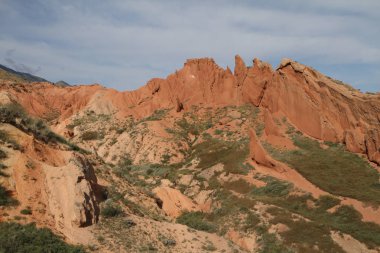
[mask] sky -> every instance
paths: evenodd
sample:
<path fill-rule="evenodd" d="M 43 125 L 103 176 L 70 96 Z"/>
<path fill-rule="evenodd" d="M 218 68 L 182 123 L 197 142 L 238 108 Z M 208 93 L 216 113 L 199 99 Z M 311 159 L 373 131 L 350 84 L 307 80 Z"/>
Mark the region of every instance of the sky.
<path fill-rule="evenodd" d="M 133 90 L 143 85 L 152 78 L 157 77 L 163 78 L 181 68 L 188 58 L 212 57 L 222 67 L 234 68 L 234 57 L 237 53 L 244 59 L 247 65 L 252 65 L 252 59 L 256 57 L 277 67 L 282 58 L 289 58 L 310 66 L 333 78 L 344 81 L 363 91 L 380 92 L 380 0 L 316 0 L 312 1 L 298 0 L 239 0 L 188 0 L 184 1 L 172 0 L 108 0 L 77 0 L 73 1 L 43 0 L 0 0 L 0 63 L 19 71 L 32 73 L 54 82 L 63 80 L 71 84 L 86 84 L 97 83 L 120 90 Z"/>

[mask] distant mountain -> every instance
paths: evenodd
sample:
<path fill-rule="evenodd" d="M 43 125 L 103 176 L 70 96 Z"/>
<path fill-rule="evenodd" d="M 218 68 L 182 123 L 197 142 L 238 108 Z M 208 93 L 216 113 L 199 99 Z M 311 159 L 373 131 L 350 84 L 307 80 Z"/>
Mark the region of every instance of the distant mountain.
<path fill-rule="evenodd" d="M 72 86 L 66 82 L 62 80 L 59 81 L 55 83 L 53 83 L 57 86 L 63 87 Z"/>
<path fill-rule="evenodd" d="M 19 72 L 9 68 L 5 66 L 0 64 L 0 79 L 5 80 L 12 80 L 22 82 L 49 82 L 47 80 L 37 76 L 27 73 Z"/>

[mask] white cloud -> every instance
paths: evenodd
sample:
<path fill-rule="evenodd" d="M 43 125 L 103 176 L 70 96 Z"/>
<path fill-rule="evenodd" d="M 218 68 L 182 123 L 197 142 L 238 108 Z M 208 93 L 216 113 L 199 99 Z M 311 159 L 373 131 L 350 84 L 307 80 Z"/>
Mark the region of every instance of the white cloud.
<path fill-rule="evenodd" d="M 77 83 L 90 82 L 99 82 L 120 89 L 132 89 L 142 85 L 149 79 L 156 76 L 163 77 L 181 67 L 186 58 L 213 56 L 221 66 L 233 65 L 234 54 L 240 54 L 249 64 L 253 57 L 259 57 L 276 65 L 282 57 L 291 57 L 316 67 L 326 68 L 333 65 L 342 65 L 349 66 L 359 64 L 380 66 L 380 19 L 378 15 L 380 8 L 378 1 L 369 0 L 360 2 L 351 0 L 318 1 L 285 0 L 280 2 L 276 1 L 188 1 L 92 1 L 90 6 L 88 1 L 47 1 L 36 2 L 37 11 L 29 10 L 34 6 L 23 6 L 24 1 L 7 1 L 0 3 L 0 28 L 3 32 L 0 36 L 0 57 L 4 61 L 6 51 L 14 49 L 14 60 L 34 68 L 41 66 L 40 75 L 54 81 L 62 79 Z M 356 82 L 359 73 L 352 69 L 344 81 Z M 366 82 L 374 82 L 371 78 L 379 77 L 373 72 L 361 78 Z M 362 89 L 370 86 L 360 83 Z"/>

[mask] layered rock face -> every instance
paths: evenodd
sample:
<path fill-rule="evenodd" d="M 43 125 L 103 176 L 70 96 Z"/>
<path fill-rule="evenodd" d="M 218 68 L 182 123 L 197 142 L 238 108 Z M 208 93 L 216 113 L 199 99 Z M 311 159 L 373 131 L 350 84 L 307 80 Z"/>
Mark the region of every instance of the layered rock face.
<path fill-rule="evenodd" d="M 97 223 L 99 216 L 99 205 L 101 198 L 100 189 L 93 167 L 86 156 L 77 152 L 68 150 L 56 144 L 46 143 L 25 132 L 23 128 L 16 124 L 1 123 L 0 130 L 15 139 L 19 145 L 17 150 L 8 147 L 2 143 L 2 150 L 6 152 L 7 158 L 3 161 L 7 169 L 7 177 L 0 177 L 0 184 L 6 187 L 17 198 L 19 205 L 12 210 L 0 209 L 0 216 L 5 212 L 11 212 L 12 215 L 19 214 L 21 209 L 26 207 L 33 211 L 29 217 L 30 221 L 36 222 L 40 226 L 46 226 L 63 235 L 73 242 L 82 242 L 76 236 L 86 233 L 79 229 Z"/>
<path fill-rule="evenodd" d="M 57 124 L 84 110 L 91 110 L 97 113 L 114 114 L 121 118 L 131 115 L 137 118 L 141 118 L 152 114 L 155 110 L 165 108 L 175 108 L 177 112 L 185 111 L 195 105 L 212 106 L 238 105 L 249 103 L 259 107 L 267 109 L 270 114 L 286 117 L 296 128 L 310 136 L 321 140 L 345 143 L 348 149 L 353 152 L 366 154 L 371 161 L 380 164 L 379 142 L 380 116 L 380 96 L 361 93 L 308 67 L 289 59 L 283 59 L 276 71 L 267 63 L 254 59 L 253 66 L 247 67 L 240 57 L 236 55 L 234 74 L 229 68 L 225 69 L 218 66 L 213 60 L 208 58 L 187 60 L 182 69 L 170 75 L 165 79 L 154 78 L 138 90 L 121 92 L 104 88 L 99 85 L 68 87 L 59 87 L 46 83 L 36 83 L 32 85 L 13 85 L 4 83 L 1 88 L 2 98 L 6 92 L 10 98 L 19 102 L 33 114 L 41 117 L 51 117 L 56 115 Z"/>
<path fill-rule="evenodd" d="M 97 182 L 92 166 L 82 156 L 75 154 L 70 159 L 68 164 L 60 167 L 53 167 L 45 166 L 44 169 L 46 175 L 45 179 L 46 185 L 46 191 L 48 195 L 50 211 L 55 214 L 54 217 L 58 227 L 62 225 L 62 228 L 83 227 L 94 224 L 98 221 L 99 215 L 99 210 L 98 201 L 95 195 Z"/>

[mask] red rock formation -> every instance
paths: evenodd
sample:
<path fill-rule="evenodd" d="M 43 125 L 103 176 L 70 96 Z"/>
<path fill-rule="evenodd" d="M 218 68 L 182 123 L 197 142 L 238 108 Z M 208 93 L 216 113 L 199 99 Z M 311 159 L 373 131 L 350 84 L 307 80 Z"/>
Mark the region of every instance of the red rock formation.
<path fill-rule="evenodd" d="M 379 152 L 380 142 L 379 134 L 380 124 L 380 96 L 363 94 L 325 76 L 311 68 L 289 59 L 282 60 L 280 66 L 274 71 L 270 65 L 254 58 L 253 67 L 247 67 L 240 57 L 236 56 L 234 74 L 228 69 L 220 68 L 211 58 L 191 59 L 186 62 L 183 68 L 170 75 L 165 79 L 154 78 L 146 85 L 134 91 L 120 92 L 97 85 L 66 87 L 58 87 L 48 83 L 21 84 L 15 85 L 8 83 L 2 83 L 0 87 L 0 94 L 4 101 L 4 94 L 20 103 L 34 115 L 42 117 L 56 113 L 59 117 L 59 122 L 83 110 L 92 110 L 99 113 L 114 113 L 121 118 L 130 115 L 139 118 L 147 116 L 156 110 L 162 108 L 174 108 L 178 111 L 187 110 L 193 105 L 214 106 L 236 105 L 248 103 L 267 109 L 269 114 L 278 114 L 285 115 L 291 123 L 301 131 L 308 135 L 318 139 L 345 143 L 350 151 L 367 154 L 368 158 L 372 161 L 380 164 L 380 156 Z"/>
<path fill-rule="evenodd" d="M 249 131 L 250 137 L 250 156 L 253 160 L 259 164 L 270 168 L 274 168 L 276 166 L 276 162 L 268 155 L 266 151 L 262 146 L 255 133 L 252 129 Z"/>

